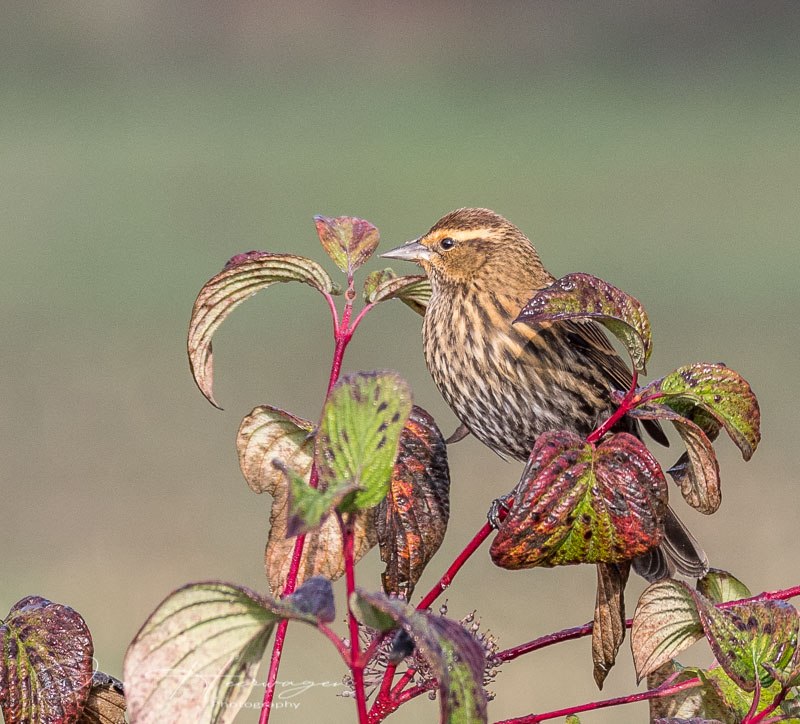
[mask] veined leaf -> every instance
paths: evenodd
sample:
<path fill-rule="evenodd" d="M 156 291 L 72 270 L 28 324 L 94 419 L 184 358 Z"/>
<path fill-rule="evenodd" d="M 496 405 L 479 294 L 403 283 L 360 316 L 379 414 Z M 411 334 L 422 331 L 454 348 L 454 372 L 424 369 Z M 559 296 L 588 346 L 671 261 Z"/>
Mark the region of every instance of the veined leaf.
<path fill-rule="evenodd" d="M 276 254 L 259 251 L 252 251 L 232 257 L 223 270 L 204 285 L 194 304 L 190 322 L 187 346 L 191 370 L 196 383 L 203 394 L 212 404 L 219 407 L 213 397 L 213 366 L 212 337 L 221 324 L 233 310 L 249 297 L 259 291 L 279 282 L 300 281 L 328 294 L 337 294 L 339 290 L 322 267 L 315 262 L 304 257 L 288 254 Z"/>
<path fill-rule="evenodd" d="M 4 620 L 0 620 L 0 709 L 6 724 L 58 724 L 77 720 L 87 701 L 92 683 L 93 644 L 89 630 L 81 616 L 71 608 L 37 596 L 29 596 L 17 602 Z"/>
<path fill-rule="evenodd" d="M 125 717 L 126 705 L 122 683 L 114 677 L 99 671 L 94 671 L 92 677 L 92 684 L 88 698 L 77 724 L 125 724 Z"/>
<path fill-rule="evenodd" d="M 697 590 L 715 604 L 733 601 L 751 597 L 752 595 L 748 587 L 727 571 L 711 568 L 705 576 L 697 581 Z"/>
<path fill-rule="evenodd" d="M 642 397 L 653 397 L 653 401 L 668 406 L 684 417 L 691 418 L 693 409 L 699 407 L 712 416 L 726 431 L 741 451 L 744 459 L 749 461 L 760 440 L 760 414 L 758 402 L 749 385 L 738 373 L 721 364 L 696 363 L 681 367 L 660 380 L 656 380 L 644 388 L 641 393 Z"/>
<path fill-rule="evenodd" d="M 315 457 L 321 488 L 331 492 L 342 486 L 360 489 L 347 501 L 352 504 L 342 508 L 343 512 L 372 507 L 384 498 L 389 488 L 401 432 L 411 411 L 411 393 L 405 381 L 394 372 L 373 372 L 344 375 L 334 387 L 324 407 L 316 444 Z"/>
<path fill-rule="evenodd" d="M 626 347 L 637 370 L 644 371 L 652 351 L 652 341 L 649 321 L 643 307 L 636 299 L 610 284 L 592 275 L 581 273 L 571 273 L 557 280 L 534 296 L 522 309 L 515 322 L 534 324 L 573 319 L 593 319 L 607 327 Z"/>
<path fill-rule="evenodd" d="M 360 489 L 352 483 L 347 483 L 324 490 L 310 487 L 303 478 L 290 469 L 280 466 L 283 473 L 287 476 L 289 485 L 289 508 L 286 535 L 292 537 L 305 534 L 319 528 L 332 512 L 343 503 L 346 498 Z"/>
<path fill-rule="evenodd" d="M 288 478 L 273 462 L 277 460 L 302 478 L 304 483 L 308 485 L 313 457 L 314 437 L 314 424 L 270 405 L 258 406 L 242 421 L 237 437 L 237 447 L 241 469 L 250 487 L 256 492 L 267 492 L 274 497 L 270 515 L 269 539 L 265 551 L 265 569 L 272 593 L 278 595 L 282 592 L 287 578 L 296 538 L 287 536 L 288 527 L 289 489 Z M 307 533 L 297 580 L 301 583 L 314 576 L 322 575 L 332 580 L 339 578 L 345 571 L 341 532 L 336 518 L 327 517 L 318 528 Z M 354 530 L 354 558 L 357 563 L 376 543 L 375 527 L 369 510 L 356 515 Z"/>
<path fill-rule="evenodd" d="M 352 277 L 353 272 L 365 263 L 375 251 L 379 242 L 379 233 L 377 228 L 369 222 L 358 218 L 345 216 L 333 218 L 318 215 L 314 217 L 318 234 L 323 247 L 326 252 L 341 270 L 347 273 L 348 278 Z"/>
<path fill-rule="evenodd" d="M 718 462 L 711 441 L 701 427 L 666 405 L 653 402 L 647 402 L 636 407 L 627 414 L 642 419 L 665 419 L 671 421 L 679 433 L 687 450 L 668 471 L 678 485 L 685 500 L 698 511 L 705 514 L 713 514 L 721 505 L 721 489 Z"/>
<path fill-rule="evenodd" d="M 379 272 L 374 272 L 365 283 L 364 292 L 366 302 L 374 304 L 390 299 L 400 299 L 420 315 L 424 315 L 432 293 L 430 282 L 426 275 L 416 275 L 396 276 L 390 268 Z"/>
<path fill-rule="evenodd" d="M 449 516 L 449 492 L 450 484 L 446 445 L 432 417 L 422 408 L 414 406 L 401 434 L 398 454 L 393 470 L 389 492 L 374 510 L 376 527 L 382 559 L 387 565 L 382 577 L 384 591 L 389 594 L 402 594 L 408 601 L 425 567 L 438 549 L 444 537 Z"/>
<path fill-rule="evenodd" d="M 624 592 L 630 569 L 630 562 L 619 564 L 608 564 L 602 563 L 597 565 L 597 590 L 592 632 L 592 648 L 593 674 L 598 688 L 602 689 L 604 681 L 614 664 L 626 630 Z"/>
<path fill-rule="evenodd" d="M 308 581 L 293 594 L 280 601 L 259 595 L 243 587 L 220 582 L 192 583 L 170 594 L 149 617 L 129 647 L 124 661 L 124 677 L 131 724 L 160 724 L 164 722 L 192 721 L 201 724 L 224 724 L 232 721 L 249 695 L 257 669 L 276 623 L 286 619 L 302 621 L 313 625 L 333 619 L 333 596 L 330 582 L 319 577 Z"/>
<path fill-rule="evenodd" d="M 460 624 L 427 611 L 416 611 L 397 599 L 392 599 L 382 594 L 370 594 L 358 589 L 350 598 L 350 609 L 365 625 L 383 630 L 402 629 L 412 640 L 415 646 L 430 665 L 438 684 L 440 695 L 440 724 L 479 724 L 487 721 L 486 706 L 486 696 L 482 685 L 485 665 L 485 651 Z"/>
<path fill-rule="evenodd" d="M 497 565 L 511 569 L 579 563 L 619 563 L 643 554 L 660 543 L 667 498 L 666 482 L 658 464 L 644 445 L 636 438 L 626 433 L 619 433 L 595 447 L 570 431 L 553 431 L 539 435 L 520 482 L 514 492 L 514 503 L 492 544 L 490 554 Z"/>
<path fill-rule="evenodd" d="M 255 408 L 242 422 L 237 433 L 237 448 L 241 470 L 250 488 L 257 493 L 267 492 L 274 496 L 277 487 L 284 484 L 283 473 L 272 464 L 276 459 L 299 475 L 308 477 L 313 458 L 314 434 L 314 424 L 270 405 L 264 405 Z"/>
<path fill-rule="evenodd" d="M 703 637 L 703 627 L 692 593 L 684 583 L 666 579 L 651 585 L 641 595 L 634 614 L 631 632 L 631 645 L 637 677 L 637 683 Z"/>

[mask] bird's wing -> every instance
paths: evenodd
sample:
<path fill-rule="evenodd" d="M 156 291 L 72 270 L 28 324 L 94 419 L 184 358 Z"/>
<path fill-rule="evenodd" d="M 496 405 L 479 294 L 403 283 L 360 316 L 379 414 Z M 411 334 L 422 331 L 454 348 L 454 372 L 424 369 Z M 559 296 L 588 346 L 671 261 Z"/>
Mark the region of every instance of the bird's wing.
<path fill-rule="evenodd" d="M 628 390 L 632 382 L 632 375 L 628 367 L 618 355 L 611 342 L 601 326 L 593 322 L 587 321 L 569 320 L 561 323 L 568 329 L 568 336 L 572 345 L 579 350 L 604 373 L 612 386 L 624 391 Z M 641 423 L 651 437 L 657 442 L 665 446 L 669 446 L 669 442 L 658 420 L 642 420 Z"/>

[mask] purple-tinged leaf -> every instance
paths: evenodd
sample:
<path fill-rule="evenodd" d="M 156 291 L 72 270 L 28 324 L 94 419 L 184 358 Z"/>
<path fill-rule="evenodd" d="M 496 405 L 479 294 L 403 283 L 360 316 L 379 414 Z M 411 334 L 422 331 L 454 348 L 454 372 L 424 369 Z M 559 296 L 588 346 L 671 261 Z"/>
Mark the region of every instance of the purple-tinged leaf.
<path fill-rule="evenodd" d="M 781 601 L 761 601 L 738 605 L 727 609 L 719 609 L 699 593 L 694 595 L 705 633 L 716 659 L 731 679 L 744 691 L 754 691 L 757 676 L 765 687 L 771 684 L 773 677 L 761 665 L 766 662 L 777 671 L 785 669 L 792 661 L 797 647 L 798 613 L 789 603 Z"/>
<path fill-rule="evenodd" d="M 313 457 L 314 437 L 314 424 L 271 406 L 264 405 L 255 408 L 241 423 L 237 437 L 237 447 L 241 469 L 248 484 L 255 492 L 268 492 L 274 498 L 270 515 L 269 539 L 265 550 L 265 568 L 271 591 L 277 595 L 282 593 L 288 574 L 296 538 L 287 536 L 288 524 L 289 490 L 288 479 L 274 463 L 275 459 L 301 477 L 308 485 Z M 339 578 L 345 571 L 341 532 L 336 518 L 327 517 L 319 528 L 308 533 L 297 580 L 302 582 L 316 575 L 322 575 L 332 580 Z M 372 517 L 365 512 L 356 515 L 354 530 L 354 557 L 357 563 L 375 544 L 376 538 Z"/>
<path fill-rule="evenodd" d="M 371 594 L 359 589 L 350 597 L 349 607 L 364 625 L 384 630 L 400 627 L 412 640 L 416 648 L 430 665 L 440 693 L 440 724 L 479 724 L 487 721 L 486 706 L 486 695 L 482 685 L 486 661 L 483 647 L 459 623 L 426 611 L 416 611 L 398 599 L 393 599 L 381 594 Z"/>
<path fill-rule="evenodd" d="M 37 596 L 29 596 L 17 602 L 4 620 L 0 620 L 0 707 L 6 724 L 67 724 L 77 720 L 86 703 L 92 684 L 93 645 L 89 630 L 81 616 L 72 609 Z"/>
<path fill-rule="evenodd" d="M 712 601 L 679 581 L 661 581 L 649 587 L 641 596 L 634 616 L 631 636 L 634 661 L 639 680 L 700 638 L 704 633 L 718 662 L 739 687 L 747 691 L 755 690 L 757 675 L 765 687 L 770 684 L 773 677 L 763 665 L 767 664 L 775 670 L 784 670 L 792 664 L 797 648 L 798 614 L 792 606 L 782 601 L 761 601 L 732 606 L 724 609 L 716 607 Z"/>
<path fill-rule="evenodd" d="M 347 497 L 347 505 L 342 512 L 350 512 L 375 506 L 384 498 L 389 488 L 401 433 L 411 410 L 411 393 L 406 382 L 397 373 L 385 371 L 344 375 L 333 388 L 323 410 L 315 451 L 315 459 L 320 481 L 320 488 L 330 493 L 343 486 L 351 490 L 359 488 L 355 495 Z"/>
<path fill-rule="evenodd" d="M 99 671 L 95 671 L 92 676 L 92 684 L 88 699 L 77 724 L 125 724 L 126 703 L 122 683 L 114 677 Z"/>
<path fill-rule="evenodd" d="M 689 719 L 681 718 L 661 718 L 653 720 L 653 724 L 725 724 L 722 721 L 715 719 L 693 718 Z"/>
<path fill-rule="evenodd" d="M 302 621 L 314 625 L 331 619 L 333 597 L 330 582 L 309 581 L 294 594 L 282 600 L 261 596 L 246 588 L 222 582 L 209 582 L 190 584 L 170 594 L 149 617 L 129 647 L 124 661 L 124 677 L 131 724 L 161 724 L 165 722 L 191 721 L 200 724 L 226 724 L 232 721 L 248 697 L 254 678 L 275 624 L 285 619 Z M 301 592 L 310 585 L 315 589 L 307 596 Z"/>
<path fill-rule="evenodd" d="M 678 485 L 685 500 L 694 508 L 704 514 L 713 514 L 721 505 L 721 492 L 718 462 L 711 442 L 701 427 L 666 405 L 649 401 L 634 408 L 627 414 L 642 419 L 663 419 L 671 421 L 683 440 L 686 451 L 668 471 Z"/>
<path fill-rule="evenodd" d="M 636 299 L 603 280 L 585 273 L 571 273 L 557 280 L 534 296 L 523 308 L 515 321 L 536 324 L 575 319 L 593 319 L 607 327 L 626 347 L 637 370 L 644 371 L 652 351 L 652 341 L 649 321 L 643 307 Z"/>
<path fill-rule="evenodd" d="M 423 317 L 432 293 L 430 282 L 426 275 L 416 275 L 396 276 L 390 268 L 379 272 L 374 272 L 375 276 L 370 275 L 364 289 L 365 299 L 368 303 L 374 304 L 391 299 L 399 299 Z"/>
<path fill-rule="evenodd" d="M 287 254 L 276 254 L 259 251 L 252 251 L 232 257 L 222 271 L 206 283 L 201 290 L 194 304 L 190 322 L 187 344 L 190 367 L 196 383 L 203 394 L 211 403 L 218 407 L 213 396 L 213 365 L 212 338 L 217 329 L 233 310 L 248 298 L 259 291 L 279 282 L 299 281 L 307 284 L 326 294 L 335 294 L 340 292 L 323 268 L 315 262 L 305 257 Z"/>
<path fill-rule="evenodd" d="M 726 431 L 741 451 L 744 459 L 749 461 L 760 440 L 760 414 L 758 402 L 748 383 L 739 374 L 722 364 L 694 363 L 679 368 L 665 377 L 654 381 L 640 391 L 642 397 L 653 398 L 653 401 L 668 406 L 684 417 L 691 418 L 695 409 L 699 407 L 714 418 Z"/>
<path fill-rule="evenodd" d="M 539 435 L 520 482 L 514 492 L 514 503 L 492 544 L 490 554 L 497 565 L 511 569 L 579 563 L 619 563 L 644 554 L 661 542 L 667 497 L 666 482 L 658 464 L 644 445 L 629 433 L 618 433 L 596 447 L 569 431 L 552 431 Z"/>
<path fill-rule="evenodd" d="M 353 272 L 364 264 L 374 252 L 379 242 L 379 233 L 377 228 L 369 222 L 361 219 L 345 216 L 333 218 L 318 215 L 314 217 L 318 235 L 325 251 L 340 269 L 352 277 Z"/>
<path fill-rule="evenodd" d="M 637 683 L 703 637 L 703 628 L 692 593 L 683 582 L 664 580 L 651 585 L 642 594 L 637 604 L 631 629 L 631 645 L 637 678 Z"/>
<path fill-rule="evenodd" d="M 706 575 L 697 581 L 697 591 L 716 604 L 748 598 L 753 595 L 748 587 L 727 571 L 711 568 Z"/>
<path fill-rule="evenodd" d="M 375 509 L 375 521 L 382 561 L 387 565 L 382 577 L 383 589 L 388 594 L 402 594 L 408 601 L 425 567 L 438 549 L 444 537 L 449 516 L 449 492 L 450 484 L 446 445 L 432 417 L 422 408 L 414 406 L 401 435 L 397 459 L 394 466 L 388 494 Z"/>
<path fill-rule="evenodd" d="M 594 679 L 600 689 L 615 662 L 618 650 L 624 640 L 626 628 L 625 615 L 624 592 L 630 569 L 630 562 L 619 564 L 611 564 L 601 563 L 597 565 L 597 591 L 592 633 L 592 654 Z"/>

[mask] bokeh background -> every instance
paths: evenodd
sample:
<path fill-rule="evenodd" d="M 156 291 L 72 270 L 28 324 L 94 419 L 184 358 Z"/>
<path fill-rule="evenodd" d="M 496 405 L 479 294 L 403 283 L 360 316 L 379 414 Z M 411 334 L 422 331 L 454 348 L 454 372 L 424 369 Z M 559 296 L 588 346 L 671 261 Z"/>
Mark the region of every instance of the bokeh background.
<path fill-rule="evenodd" d="M 49 0 L 3 3 L 0 30 L 0 246 L 2 250 L 0 388 L 0 615 L 25 594 L 40 594 L 80 610 L 93 632 L 100 667 L 119 676 L 125 648 L 146 616 L 169 591 L 189 581 L 219 578 L 266 590 L 262 558 L 270 500 L 249 491 L 238 470 L 233 439 L 240 419 L 256 404 L 271 403 L 313 419 L 319 414 L 332 348 L 324 300 L 304 285 L 279 285 L 250 300 L 227 321 L 215 339 L 217 412 L 195 390 L 185 356 L 185 337 L 192 301 L 200 288 L 233 254 L 255 248 L 305 254 L 323 261 L 311 215 L 360 215 L 380 227 L 384 250 L 419 234 L 451 208 L 486 205 L 506 215 L 532 237 L 551 272 L 593 272 L 639 297 L 649 312 L 656 342 L 650 370 L 656 377 L 687 361 L 723 361 L 750 379 L 763 410 L 763 444 L 747 465 L 728 440 L 719 440 L 725 503 L 708 519 L 677 505 L 718 566 L 733 571 L 757 592 L 800 582 L 797 485 L 798 273 L 800 269 L 800 6 L 790 2 L 431 2 L 297 1 Z M 592 618 L 595 580 L 592 566 L 510 573 L 494 569 L 484 550 L 471 561 L 447 594 L 451 616 L 474 610 L 506 647 Z M 592 682 L 588 639 L 537 653 L 503 667 L 490 720 L 542 711 L 636 690 L 627 644 L 601 695 Z M 448 434 L 457 424 L 428 378 L 421 352 L 419 317 L 393 301 L 368 316 L 345 360 L 346 369 L 397 368 Z M 520 470 L 468 439 L 451 449 L 453 519 L 443 547 L 419 587 L 425 591 L 482 522 L 489 501 L 514 485 Z M 292 626 L 280 681 L 339 682 L 344 671 L 331 647 L 300 626 Z M 319 686 L 293 699 L 300 708 L 274 711 L 275 722 L 354 722 L 353 702 Z M 422 698 L 400 709 L 393 721 L 437 721 L 436 705 Z M 646 721 L 646 705 L 585 715 L 586 722 Z M 360 583 L 377 589 L 381 567 L 376 551 L 357 569 Z M 698 644 L 682 660 L 709 664 L 709 650 Z M 644 586 L 630 582 L 629 611 Z"/>

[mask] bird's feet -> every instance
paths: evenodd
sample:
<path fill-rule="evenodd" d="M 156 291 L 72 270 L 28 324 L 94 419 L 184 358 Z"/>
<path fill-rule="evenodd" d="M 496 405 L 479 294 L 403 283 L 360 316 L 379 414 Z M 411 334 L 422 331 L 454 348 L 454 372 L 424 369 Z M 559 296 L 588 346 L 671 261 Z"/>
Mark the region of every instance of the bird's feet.
<path fill-rule="evenodd" d="M 515 499 L 512 492 L 493 501 L 487 514 L 487 518 L 490 525 L 495 529 L 499 529 L 503 521 L 507 515 Z"/>

